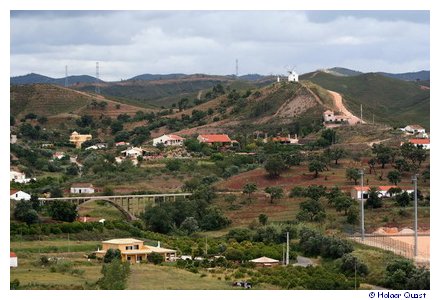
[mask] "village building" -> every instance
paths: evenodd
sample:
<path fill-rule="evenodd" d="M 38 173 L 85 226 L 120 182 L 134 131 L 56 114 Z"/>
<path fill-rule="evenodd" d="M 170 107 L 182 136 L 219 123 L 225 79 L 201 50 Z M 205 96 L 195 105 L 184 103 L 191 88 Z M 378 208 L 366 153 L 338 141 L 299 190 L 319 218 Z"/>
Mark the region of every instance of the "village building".
<path fill-rule="evenodd" d="M 294 138 L 291 138 L 291 136 L 289 133 L 287 137 L 283 137 L 279 136 L 273 138 L 269 138 L 266 136 L 263 140 L 264 143 L 266 143 L 270 141 L 275 143 L 284 144 L 298 144 L 298 139 L 296 134 Z"/>
<path fill-rule="evenodd" d="M 153 139 L 153 146 L 157 146 L 158 144 L 162 144 L 165 146 L 182 146 L 185 139 L 177 135 L 171 134 L 167 134 L 169 135 L 163 135 L 157 138 Z"/>
<path fill-rule="evenodd" d="M 16 190 L 11 190 L 10 193 L 10 199 L 13 200 L 19 201 L 22 200 L 26 200 L 26 201 L 31 199 L 31 195 L 25 192 Z"/>
<path fill-rule="evenodd" d="M 139 156 L 143 156 L 144 152 L 142 148 L 136 147 L 132 147 L 122 151 L 121 150 L 121 154 L 126 157 L 137 158 Z"/>
<path fill-rule="evenodd" d="M 368 198 L 368 194 L 370 191 L 370 187 L 368 186 L 354 186 L 351 190 L 351 195 L 352 199 L 366 199 Z M 379 186 L 375 188 L 377 188 L 378 196 L 381 197 L 385 197 L 389 196 L 389 192 L 388 191 L 392 188 L 400 188 L 397 186 L 393 185 L 391 186 Z M 402 193 L 406 191 L 408 193 L 412 193 L 415 191 L 412 189 L 407 189 L 400 187 L 402 189 Z"/>
<path fill-rule="evenodd" d="M 329 110 L 326 110 L 323 114 L 324 123 L 325 122 L 338 123 L 342 123 L 347 122 L 349 118 L 344 115 L 336 113 L 336 115 L 333 111 Z"/>
<path fill-rule="evenodd" d="M 271 267 L 276 266 L 280 264 L 280 261 L 275 259 L 269 258 L 264 256 L 259 258 L 251 260 L 249 261 L 255 263 L 256 266 L 259 267 Z"/>
<path fill-rule="evenodd" d="M 215 144 L 219 144 L 224 146 L 227 145 L 231 145 L 232 141 L 227 134 L 208 134 L 204 135 L 199 135 L 197 138 L 197 140 L 201 143 L 205 143 L 211 145 Z"/>
<path fill-rule="evenodd" d="M 131 144 L 128 142 L 120 141 L 122 142 L 119 142 L 115 143 L 115 146 L 119 147 L 120 146 L 127 146 Z"/>
<path fill-rule="evenodd" d="M 74 144 L 75 144 L 76 148 L 80 149 L 83 142 L 93 139 L 91 134 L 79 134 L 78 132 L 74 131 L 71 135 L 69 141 Z"/>
<path fill-rule="evenodd" d="M 104 241 L 102 243 L 102 249 L 95 251 L 97 257 L 104 257 L 106 253 L 109 249 L 118 249 L 121 251 L 122 261 L 127 261 L 131 263 L 139 263 L 143 261 L 148 261 L 148 256 L 154 253 L 158 253 L 163 256 L 164 261 L 176 261 L 176 250 L 168 249 L 161 247 L 159 241 L 157 247 L 145 245 L 143 241 L 131 238 L 125 238 L 123 239 L 115 239 Z"/>
<path fill-rule="evenodd" d="M 92 184 L 88 183 L 74 183 L 71 185 L 70 192 L 72 194 L 90 194 L 95 193 L 95 189 Z"/>
<path fill-rule="evenodd" d="M 424 149 L 430 149 L 430 139 L 410 139 L 409 142 L 410 143 L 417 147 Z"/>
<path fill-rule="evenodd" d="M 412 134 L 422 133 L 426 133 L 426 131 L 422 126 L 416 124 L 412 125 L 408 125 L 402 129 L 405 131 Z"/>
<path fill-rule="evenodd" d="M 13 181 L 19 183 L 27 183 L 31 181 L 32 180 L 36 180 L 36 178 L 26 178 L 26 177 L 25 173 L 19 172 L 20 171 L 10 170 L 10 181 Z"/>
<path fill-rule="evenodd" d="M 104 143 L 100 143 L 93 145 L 86 148 L 84 149 L 87 150 L 96 150 L 103 149 L 107 148 L 107 145 Z"/>
<path fill-rule="evenodd" d="M 11 133 L 10 138 L 10 144 L 15 144 L 17 141 L 17 135 L 12 135 Z"/>
<path fill-rule="evenodd" d="M 63 159 L 61 158 L 65 157 L 65 153 L 63 152 L 55 152 L 52 156 L 53 159 Z"/>
<path fill-rule="evenodd" d="M 288 82 L 298 82 L 299 80 L 299 76 L 295 71 L 291 70 L 289 71 L 288 72 L 288 79 L 287 77 Z"/>
<path fill-rule="evenodd" d="M 18 266 L 18 259 L 17 255 L 13 252 L 11 250 L 10 255 L 10 268 L 17 268 Z"/>

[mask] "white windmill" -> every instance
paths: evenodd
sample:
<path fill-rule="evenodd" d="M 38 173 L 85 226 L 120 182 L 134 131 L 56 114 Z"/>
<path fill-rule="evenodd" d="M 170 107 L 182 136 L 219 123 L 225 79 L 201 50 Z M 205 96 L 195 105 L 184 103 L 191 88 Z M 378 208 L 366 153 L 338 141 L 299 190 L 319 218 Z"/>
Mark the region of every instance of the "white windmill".
<path fill-rule="evenodd" d="M 288 77 L 288 82 L 298 82 L 299 78 L 298 74 L 294 71 L 294 67 L 291 67 L 287 66 L 286 69 L 287 69 Z"/>

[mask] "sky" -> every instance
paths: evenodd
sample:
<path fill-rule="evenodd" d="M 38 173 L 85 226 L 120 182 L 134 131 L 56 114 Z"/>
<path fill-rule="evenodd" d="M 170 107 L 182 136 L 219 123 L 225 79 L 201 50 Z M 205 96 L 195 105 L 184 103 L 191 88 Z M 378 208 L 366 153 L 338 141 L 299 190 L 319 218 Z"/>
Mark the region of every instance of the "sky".
<path fill-rule="evenodd" d="M 115 81 L 146 73 L 161 74 L 176 73 L 234 74 L 237 58 L 239 75 L 255 73 L 264 74 L 286 74 L 289 67 L 293 67 L 299 74 L 337 66 L 365 72 L 380 71 L 398 73 L 430 69 L 430 28 L 429 11 L 11 11 L 11 54 L 11 77 L 33 72 L 56 78 L 64 77 L 66 64 L 70 75 L 95 75 L 96 61 L 100 63 L 100 79 L 107 81 Z"/>

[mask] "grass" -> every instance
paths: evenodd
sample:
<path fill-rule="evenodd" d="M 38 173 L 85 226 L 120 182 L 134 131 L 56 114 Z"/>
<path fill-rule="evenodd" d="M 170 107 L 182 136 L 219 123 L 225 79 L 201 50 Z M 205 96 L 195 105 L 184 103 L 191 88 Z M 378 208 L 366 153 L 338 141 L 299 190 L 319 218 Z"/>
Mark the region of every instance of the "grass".
<path fill-rule="evenodd" d="M 11 242 L 10 246 L 11 250 L 18 254 L 23 253 L 51 253 L 74 252 L 90 252 L 96 250 L 100 242 L 96 241 L 73 241 L 65 239 L 56 239 L 58 240 L 24 241 L 15 241 Z M 67 237 L 67 234 L 64 235 Z"/>
<path fill-rule="evenodd" d="M 115 207 L 107 202 L 101 201 L 93 201 L 80 206 L 78 210 L 79 216 L 84 216 L 96 218 L 103 218 L 107 220 L 121 220 L 125 219 L 124 215 Z"/>

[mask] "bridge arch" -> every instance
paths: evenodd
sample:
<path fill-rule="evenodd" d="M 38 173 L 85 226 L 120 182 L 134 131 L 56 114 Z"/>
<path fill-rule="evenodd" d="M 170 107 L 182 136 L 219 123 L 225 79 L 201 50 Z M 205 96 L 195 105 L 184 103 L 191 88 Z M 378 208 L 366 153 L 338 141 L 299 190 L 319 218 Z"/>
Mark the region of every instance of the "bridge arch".
<path fill-rule="evenodd" d="M 85 201 L 80 203 L 77 207 L 78 208 L 83 205 L 89 203 L 96 201 L 103 201 L 109 203 L 120 211 L 128 221 L 138 220 L 138 218 L 134 215 L 122 207 L 122 206 L 115 202 L 109 199 L 105 199 L 99 198 L 101 199 L 91 199 L 85 200 Z"/>

